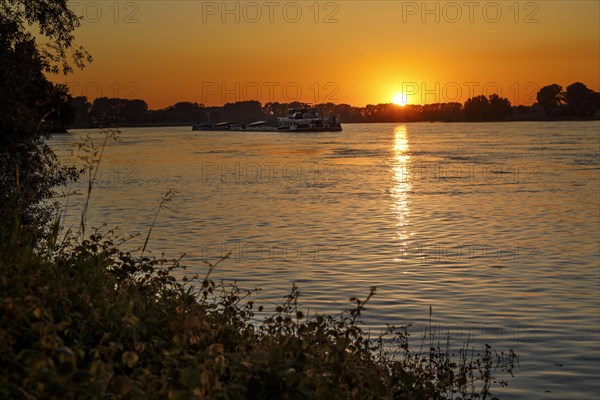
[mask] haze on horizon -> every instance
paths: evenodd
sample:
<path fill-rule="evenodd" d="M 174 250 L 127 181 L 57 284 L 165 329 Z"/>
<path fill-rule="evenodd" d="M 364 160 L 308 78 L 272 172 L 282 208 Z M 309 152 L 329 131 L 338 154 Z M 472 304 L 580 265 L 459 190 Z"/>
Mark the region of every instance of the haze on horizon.
<path fill-rule="evenodd" d="M 100 96 L 143 99 L 154 109 L 168 106 L 180 101 L 192 101 L 211 106 L 235 101 L 250 100 L 287 102 L 296 100 L 311 103 L 330 102 L 357 105 L 387 103 L 400 94 L 406 95 L 409 104 L 457 101 L 464 102 L 468 97 L 496 92 L 516 105 L 534 103 L 537 91 L 543 86 L 556 82 L 564 87 L 579 80 L 595 91 L 600 91 L 600 1 L 451 1 L 361 1 L 71 1 L 70 6 L 85 19 L 76 33 L 77 42 L 88 49 L 95 59 L 86 69 L 66 76 L 51 76 L 52 80 L 68 84 L 74 96 L 87 95 L 90 100 Z"/>

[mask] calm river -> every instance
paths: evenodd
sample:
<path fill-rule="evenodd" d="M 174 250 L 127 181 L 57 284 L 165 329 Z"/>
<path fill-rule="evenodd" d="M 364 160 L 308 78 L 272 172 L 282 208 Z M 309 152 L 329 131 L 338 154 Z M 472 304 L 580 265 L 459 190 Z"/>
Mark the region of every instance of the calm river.
<path fill-rule="evenodd" d="M 350 296 L 365 297 L 372 285 L 378 288 L 364 319 L 374 335 L 387 323 L 398 326 L 412 324 L 408 331 L 417 338 L 428 324 L 431 305 L 433 327 L 457 346 L 469 339 L 474 345 L 489 343 L 496 351 L 513 349 L 521 359 L 508 386 L 493 392 L 503 399 L 591 399 L 600 397 L 600 210 L 600 122 L 575 122 L 362 124 L 344 125 L 344 132 L 299 134 L 231 132 L 192 132 L 190 127 L 121 129 L 120 143 L 110 142 L 105 149 L 98 180 L 92 195 L 87 226 L 115 229 L 121 237 L 140 234 L 125 245 L 133 250 L 142 244 L 163 194 L 172 188 L 177 196 L 161 210 L 148 245 L 154 256 L 176 257 L 183 253 L 188 275 L 207 271 L 203 260 L 214 261 L 231 252 L 212 274 L 213 279 L 236 280 L 243 288 L 261 287 L 257 302 L 271 308 L 270 301 L 279 303 L 294 283 L 301 288 L 303 308 L 315 312 L 337 313 L 347 307 Z M 96 130 L 75 130 L 69 135 L 57 136 L 50 141 L 63 160 L 77 160 L 77 146 L 88 133 L 99 146 L 104 135 Z M 64 221 L 76 230 L 84 201 L 83 196 L 70 196 Z M 86 185 L 83 181 L 69 189 L 84 193 Z"/>

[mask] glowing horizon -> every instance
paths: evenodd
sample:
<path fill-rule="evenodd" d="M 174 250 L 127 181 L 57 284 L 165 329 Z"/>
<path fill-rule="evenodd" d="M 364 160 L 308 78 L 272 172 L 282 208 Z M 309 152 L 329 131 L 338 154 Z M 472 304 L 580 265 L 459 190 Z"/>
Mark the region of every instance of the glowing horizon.
<path fill-rule="evenodd" d="M 409 96 L 403 93 L 404 92 L 399 92 L 393 96 L 391 101 L 394 104 L 402 107 L 406 105 L 410 104 L 408 97 Z"/>
<path fill-rule="evenodd" d="M 594 91 L 600 91 L 600 6 L 598 2 L 529 2 L 521 3 L 469 2 L 469 8 L 459 2 L 433 2 L 424 7 L 421 2 L 268 2 L 269 6 L 259 2 L 127 2 L 111 3 L 83 1 L 72 3 L 72 8 L 86 19 L 75 33 L 77 41 L 91 52 L 95 60 L 86 69 L 67 76 L 51 76 L 51 80 L 68 84 L 74 96 L 87 95 L 90 100 L 100 96 L 144 99 L 153 110 L 182 101 L 196 102 L 209 106 L 244 100 L 319 103 L 344 103 L 356 106 L 394 102 L 394 96 L 403 93 L 411 105 L 441 102 L 464 102 L 471 96 L 496 93 L 509 99 L 513 105 L 534 104 L 537 91 L 545 85 L 556 83 L 564 87 L 580 81 Z"/>

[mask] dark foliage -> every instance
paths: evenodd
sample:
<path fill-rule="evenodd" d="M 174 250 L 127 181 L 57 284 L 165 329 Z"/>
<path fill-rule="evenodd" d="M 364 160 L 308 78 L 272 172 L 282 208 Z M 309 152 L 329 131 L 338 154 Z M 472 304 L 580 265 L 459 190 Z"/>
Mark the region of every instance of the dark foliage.
<path fill-rule="evenodd" d="M 512 110 L 510 102 L 506 98 L 502 98 L 496 94 L 492 94 L 488 98 L 484 96 L 479 96 L 468 99 L 465 103 L 463 111 L 465 119 L 468 121 L 496 121 L 505 119 L 512 114 Z"/>
<path fill-rule="evenodd" d="M 45 78 L 44 71 L 53 70 L 52 62 L 60 59 L 49 50 L 40 52 L 32 35 L 23 30 L 23 19 L 29 22 L 37 21 L 43 34 L 56 35 L 55 51 L 71 45 L 72 41 L 64 27 L 56 26 L 63 23 L 72 23 L 67 9 L 51 2 L 45 3 L 12 1 L 10 6 L 3 1 L 0 5 L 0 97 L 0 224 L 11 224 L 13 211 L 18 209 L 23 228 L 39 232 L 50 217 L 51 207 L 43 202 L 52 196 L 54 187 L 75 178 L 77 174 L 74 169 L 62 167 L 44 140 L 52 131 L 65 130 L 65 124 L 75 115 L 69 105 L 71 99 L 64 85 L 54 85 Z"/>
<path fill-rule="evenodd" d="M 562 86 L 557 84 L 553 84 L 541 88 L 537 95 L 537 100 L 539 104 L 543 107 L 546 112 L 547 116 L 556 116 L 560 106 L 564 103 L 565 99 L 562 90 Z"/>
<path fill-rule="evenodd" d="M 510 371 L 516 358 L 512 352 L 493 354 L 488 346 L 480 351 L 464 348 L 454 361 L 446 350 L 435 346 L 425 351 L 410 348 L 406 331 L 393 329 L 395 339 L 387 346 L 382 337 L 373 342 L 361 329 L 360 317 L 375 290 L 364 300 L 350 299 L 354 306 L 337 316 L 306 316 L 298 307 L 299 293 L 297 287 L 269 312 L 253 302 L 252 291 L 213 281 L 209 275 L 216 265 L 209 265 L 207 274 L 177 281 L 171 272 L 180 268 L 178 260 L 157 260 L 120 251 L 114 240 L 95 233 L 81 241 L 69 240 L 58 243 L 56 234 L 49 236 L 45 247 L 14 246 L 15 235 L 0 228 L 0 398 L 15 399 L 55 398 L 66 399 L 383 399 L 491 399 L 490 386 L 497 381 L 490 375 L 498 368 Z"/>
<path fill-rule="evenodd" d="M 577 82 L 566 87 L 565 97 L 569 108 L 569 114 L 579 117 L 589 117 L 595 115 L 596 108 L 600 108 L 600 104 L 597 103 L 600 94 L 593 91 L 588 88 L 583 83 Z"/>

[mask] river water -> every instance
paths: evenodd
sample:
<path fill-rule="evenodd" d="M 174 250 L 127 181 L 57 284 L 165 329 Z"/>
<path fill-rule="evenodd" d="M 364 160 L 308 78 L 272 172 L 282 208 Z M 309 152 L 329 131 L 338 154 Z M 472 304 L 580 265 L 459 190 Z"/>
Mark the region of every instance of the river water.
<path fill-rule="evenodd" d="M 92 194 L 86 226 L 106 231 L 116 228 L 119 235 L 140 234 L 124 245 L 132 250 L 142 245 L 163 194 L 174 189 L 175 197 L 160 211 L 148 245 L 152 255 L 174 257 L 185 253 L 186 274 L 206 273 L 206 263 L 230 254 L 213 272 L 212 278 L 233 281 L 246 288 L 261 287 L 256 301 L 272 309 L 271 302 L 280 303 L 294 282 L 300 288 L 302 307 L 312 313 L 336 313 L 349 306 L 349 297 L 365 297 L 373 285 L 378 289 L 365 314 L 366 328 L 376 335 L 387 323 L 398 326 L 412 324 L 408 331 L 417 338 L 429 324 L 452 343 L 488 343 L 498 350 L 513 349 L 519 356 L 519 365 L 507 387 L 495 389 L 501 399 L 588 399 L 600 397 L 600 209 L 600 123 L 596 122 L 555 122 L 367 124 L 345 124 L 343 132 L 293 134 L 266 132 L 192 132 L 189 127 L 120 129 L 120 142 L 108 141 Z M 74 130 L 71 134 L 52 138 L 50 143 L 64 161 L 81 163 L 76 147 L 88 134 L 99 147 L 105 134 L 96 130 Z M 84 196 L 69 196 L 64 222 L 77 231 Z M 83 180 L 69 189 L 85 194 L 86 184 Z"/>

